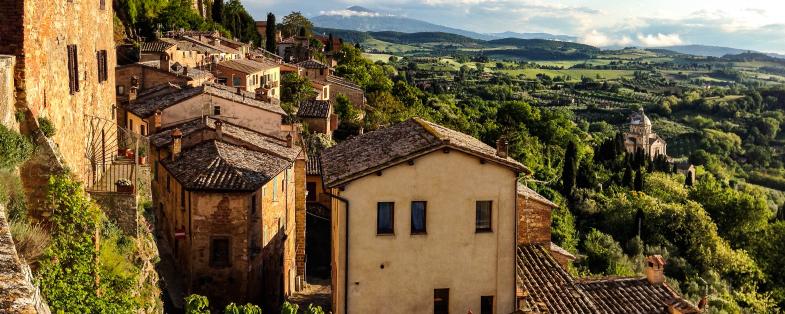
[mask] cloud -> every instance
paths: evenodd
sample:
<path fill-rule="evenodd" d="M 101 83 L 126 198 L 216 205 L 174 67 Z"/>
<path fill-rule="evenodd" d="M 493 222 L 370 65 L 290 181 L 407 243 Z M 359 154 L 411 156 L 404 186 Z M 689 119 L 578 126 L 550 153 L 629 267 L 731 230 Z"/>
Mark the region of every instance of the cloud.
<path fill-rule="evenodd" d="M 320 15 L 333 16 L 351 17 L 353 16 L 368 17 L 391 16 L 393 16 L 388 14 L 383 14 L 376 12 L 371 12 L 359 11 L 347 10 L 346 9 L 342 10 L 320 11 Z"/>
<path fill-rule="evenodd" d="M 665 34 L 659 33 L 657 34 L 651 34 L 645 35 L 641 34 L 637 34 L 637 40 L 642 46 L 649 47 L 659 47 L 680 45 L 684 43 L 678 34 Z"/>
<path fill-rule="evenodd" d="M 590 32 L 586 33 L 579 37 L 579 42 L 597 47 L 620 46 L 629 46 L 635 43 L 630 37 L 625 35 L 621 36 L 611 36 L 601 32 L 597 30 L 591 30 Z"/>

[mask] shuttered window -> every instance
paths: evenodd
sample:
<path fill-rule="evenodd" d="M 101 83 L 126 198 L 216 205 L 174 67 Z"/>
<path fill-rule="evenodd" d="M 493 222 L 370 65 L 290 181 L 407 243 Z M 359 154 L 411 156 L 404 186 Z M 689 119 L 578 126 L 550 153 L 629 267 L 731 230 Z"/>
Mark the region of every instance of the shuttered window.
<path fill-rule="evenodd" d="M 77 45 L 68 45 L 67 48 L 69 84 L 69 89 L 71 94 L 74 94 L 79 91 L 79 79 L 78 56 Z"/>
<path fill-rule="evenodd" d="M 107 51 L 105 50 L 99 50 L 101 51 L 97 51 L 98 77 L 98 82 L 104 82 L 108 80 L 108 76 L 107 55 Z"/>
<path fill-rule="evenodd" d="M 106 8 L 106 0 L 100 0 L 100 8 L 101 10 L 105 10 Z"/>

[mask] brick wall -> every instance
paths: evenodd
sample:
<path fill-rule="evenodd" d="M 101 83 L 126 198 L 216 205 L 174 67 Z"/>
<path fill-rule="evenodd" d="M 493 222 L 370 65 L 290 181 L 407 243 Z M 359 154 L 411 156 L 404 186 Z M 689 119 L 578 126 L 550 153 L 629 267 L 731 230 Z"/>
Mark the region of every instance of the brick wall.
<path fill-rule="evenodd" d="M 551 212 L 552 208 L 546 204 L 533 198 L 529 198 L 524 195 L 518 194 L 519 219 L 518 234 L 518 244 L 549 244 L 551 241 Z"/>
<path fill-rule="evenodd" d="M 305 163 L 305 159 L 298 159 L 295 163 L 295 187 L 296 198 L 295 203 L 296 243 L 296 251 L 295 256 L 297 271 L 298 276 L 305 276 L 306 248 L 306 201 L 305 188 L 306 184 Z"/>

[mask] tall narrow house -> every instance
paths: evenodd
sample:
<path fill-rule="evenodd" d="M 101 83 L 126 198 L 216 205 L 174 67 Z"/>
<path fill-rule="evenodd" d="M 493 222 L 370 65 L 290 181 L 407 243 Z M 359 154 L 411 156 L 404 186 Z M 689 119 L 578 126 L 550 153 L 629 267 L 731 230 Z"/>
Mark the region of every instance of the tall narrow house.
<path fill-rule="evenodd" d="M 417 118 L 359 136 L 322 152 L 321 161 L 324 184 L 332 195 L 332 284 L 334 313 L 468 313 L 513 313 L 516 303 L 515 264 L 516 260 L 517 176 L 528 171 L 524 166 L 507 156 L 505 141 L 501 141 L 495 149 L 470 136 Z"/>
<path fill-rule="evenodd" d="M 57 130 L 52 139 L 66 166 L 83 180 L 95 174 L 95 166 L 112 157 L 111 151 L 116 150 L 115 137 L 116 129 L 112 126 L 115 96 L 115 44 L 113 38 L 113 17 L 112 2 L 107 0 L 1 0 L 0 5 L 0 54 L 16 55 L 15 83 L 17 111 L 30 113 L 21 126 L 22 132 L 29 133 L 37 129 L 37 118 L 48 118 Z M 32 191 L 45 182 L 45 172 L 41 169 L 23 169 L 23 178 L 28 189 Z"/>

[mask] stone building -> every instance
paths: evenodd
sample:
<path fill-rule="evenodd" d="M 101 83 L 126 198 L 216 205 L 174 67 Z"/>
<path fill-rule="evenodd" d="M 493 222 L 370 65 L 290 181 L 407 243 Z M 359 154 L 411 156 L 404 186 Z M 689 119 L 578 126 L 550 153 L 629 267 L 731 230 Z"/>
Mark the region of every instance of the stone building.
<path fill-rule="evenodd" d="M 326 100 L 307 100 L 300 103 L 297 114 L 303 123 L 308 126 L 308 132 L 325 134 L 331 137 L 332 133 L 338 126 L 338 117 L 333 111 L 333 106 L 331 102 Z"/>
<path fill-rule="evenodd" d="M 645 155 L 653 159 L 659 155 L 667 156 L 667 144 L 665 140 L 652 131 L 652 122 L 644 112 L 642 108 L 640 111 L 632 114 L 630 117 L 629 131 L 624 133 L 625 141 L 625 148 L 627 152 L 633 154 L 638 150 L 642 150 Z"/>
<path fill-rule="evenodd" d="M 141 93 L 145 93 L 148 89 L 165 85 L 172 84 L 180 86 L 189 86 L 196 87 L 211 82 L 215 79 L 211 73 L 194 68 L 184 67 L 180 67 L 175 69 L 165 67 L 161 69 L 159 61 L 150 61 L 146 62 L 136 63 L 116 67 L 115 71 L 116 75 L 116 94 L 119 102 L 127 101 L 132 87 L 136 87 L 134 91 L 137 95 Z"/>
<path fill-rule="evenodd" d="M 293 144 L 292 137 L 283 140 L 214 119 L 196 119 L 160 132 L 151 138 L 154 150 L 153 190 L 158 229 L 173 252 L 177 267 L 184 279 L 188 293 L 196 293 L 208 296 L 216 304 L 252 302 L 275 308 L 293 292 L 297 271 L 295 260 L 297 181 L 304 182 L 304 162 L 298 163 L 298 158 L 304 158 L 300 147 Z"/>
<path fill-rule="evenodd" d="M 265 134 L 279 135 L 282 129 L 282 117 L 286 114 L 278 104 L 263 101 L 255 99 L 253 94 L 218 84 L 207 84 L 195 87 L 182 87 L 175 85 L 168 84 L 149 89 L 143 93 L 129 98 L 128 102 L 122 102 L 119 117 L 121 124 L 139 134 L 152 134 L 157 129 L 180 123 L 203 116 L 219 117 L 224 120 L 232 122 Z"/>
<path fill-rule="evenodd" d="M 549 249 L 552 256 L 558 261 L 560 265 L 566 269 L 570 262 L 574 261 L 576 257 L 566 250 L 551 242 L 551 236 L 552 210 L 558 207 L 558 206 L 546 198 L 524 185 L 519 183 L 518 186 L 517 199 L 519 211 L 518 220 L 518 245 L 524 245 L 539 244 Z"/>
<path fill-rule="evenodd" d="M 233 87 L 241 88 L 246 91 L 256 93 L 260 98 L 280 100 L 280 68 L 278 64 L 261 60 L 257 61 L 244 59 L 225 61 L 217 64 L 213 71 L 218 83 Z"/>
<path fill-rule="evenodd" d="M 363 89 L 359 86 L 341 77 L 333 75 L 327 75 L 325 78 L 326 82 L 331 85 L 331 93 L 336 97 L 341 94 L 347 97 L 352 105 L 358 109 L 362 109 L 366 108 L 367 102 Z"/>
<path fill-rule="evenodd" d="M 332 205 L 332 285 L 334 313 L 466 313 L 469 309 L 483 313 L 512 313 L 515 309 L 515 252 L 516 242 L 517 178 L 520 173 L 530 173 L 524 166 L 508 157 L 503 146 L 493 148 L 472 137 L 420 119 L 415 118 L 389 127 L 361 135 L 323 151 L 321 157 L 324 185 L 334 195 Z"/>
<path fill-rule="evenodd" d="M 37 118 L 41 117 L 49 119 L 57 131 L 51 139 L 57 148 L 55 153 L 78 178 L 84 181 L 95 174 L 92 165 L 111 159 L 112 154 L 100 154 L 100 147 L 114 147 L 115 126 L 108 122 L 114 121 L 113 105 L 115 101 L 115 45 L 113 37 L 113 10 L 111 1 L 18 0 L 0 2 L 0 53 L 16 56 L 15 81 L 17 110 L 26 113 L 25 123 L 20 126 L 23 133 L 30 134 L 38 129 Z M 23 182 L 28 192 L 28 198 L 34 201 L 46 197 L 39 187 L 47 183 L 49 171 L 47 165 L 28 162 L 22 169 Z"/>

